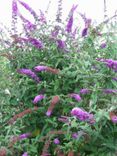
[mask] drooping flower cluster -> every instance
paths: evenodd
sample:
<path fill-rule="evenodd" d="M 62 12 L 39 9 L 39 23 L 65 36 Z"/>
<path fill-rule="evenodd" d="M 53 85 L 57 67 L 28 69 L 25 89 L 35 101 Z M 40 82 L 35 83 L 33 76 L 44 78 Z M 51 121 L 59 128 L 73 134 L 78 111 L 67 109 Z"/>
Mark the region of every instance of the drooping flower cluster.
<path fill-rule="evenodd" d="M 28 37 L 28 42 L 35 46 L 36 48 L 41 49 L 43 48 L 43 43 L 41 41 L 31 37 L 29 39 Z"/>
<path fill-rule="evenodd" d="M 40 66 L 37 66 L 33 69 L 37 72 L 45 71 L 55 74 L 59 74 L 59 70 L 57 69 L 56 69 L 46 66 L 38 65 Z"/>
<path fill-rule="evenodd" d="M 71 114 L 71 115 L 76 117 L 77 118 L 82 121 L 88 121 L 89 123 L 93 123 L 93 120 L 95 123 L 93 114 L 91 114 L 81 109 L 81 108 L 76 107 L 72 109 Z"/>
<path fill-rule="evenodd" d="M 73 20 L 74 11 L 76 10 L 77 6 L 78 5 L 73 5 L 69 13 L 69 19 L 66 27 L 66 31 L 69 33 L 71 33 L 72 32 Z"/>
<path fill-rule="evenodd" d="M 65 41 L 58 39 L 57 42 L 58 48 L 63 49 L 65 48 Z"/>
<path fill-rule="evenodd" d="M 33 79 L 37 82 L 39 83 L 40 81 L 39 77 L 32 71 L 29 69 L 18 69 L 17 71 L 18 73 L 26 75 Z"/>
<path fill-rule="evenodd" d="M 80 90 L 80 94 L 88 94 L 90 92 L 89 89 L 84 89 L 86 88 Z"/>
<path fill-rule="evenodd" d="M 34 10 L 26 3 L 20 0 L 18 0 L 20 4 L 32 14 L 35 19 L 37 19 L 38 16 Z"/>
<path fill-rule="evenodd" d="M 84 14 L 80 13 L 79 13 L 83 20 L 84 20 L 85 26 L 83 30 L 82 31 L 82 37 L 85 37 L 87 35 L 89 27 L 90 27 L 91 23 L 91 19 L 90 18 L 86 18 L 86 16 Z"/>
<path fill-rule="evenodd" d="M 77 101 L 79 101 L 77 102 L 81 101 L 81 99 L 80 95 L 75 93 L 72 93 L 68 95 L 69 97 L 73 98 Z"/>
<path fill-rule="evenodd" d="M 110 67 L 108 68 L 115 70 L 113 71 L 117 72 L 117 60 L 109 59 L 97 58 L 98 61 L 103 62 L 105 63 L 107 67 Z"/>
<path fill-rule="evenodd" d="M 103 92 L 107 94 L 116 94 L 117 92 L 117 90 L 111 89 L 104 89 Z"/>

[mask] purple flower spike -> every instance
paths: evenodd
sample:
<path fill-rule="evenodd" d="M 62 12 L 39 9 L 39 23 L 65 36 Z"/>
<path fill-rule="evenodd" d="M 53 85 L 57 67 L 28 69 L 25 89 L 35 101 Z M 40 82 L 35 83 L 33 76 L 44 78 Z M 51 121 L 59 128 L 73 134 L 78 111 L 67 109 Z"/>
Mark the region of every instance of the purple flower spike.
<path fill-rule="evenodd" d="M 36 25 L 35 25 L 32 23 L 30 22 L 28 22 L 25 24 L 24 25 L 26 29 L 31 31 L 36 29 Z"/>
<path fill-rule="evenodd" d="M 89 28 L 84 28 L 82 31 L 82 37 L 85 37 L 87 35 L 88 29 Z"/>
<path fill-rule="evenodd" d="M 57 40 L 57 42 L 58 48 L 63 49 L 65 48 L 65 42 L 61 40 Z"/>
<path fill-rule="evenodd" d="M 117 92 L 117 90 L 111 89 L 104 89 L 103 92 L 107 94 L 116 94 Z"/>
<path fill-rule="evenodd" d="M 19 140 L 25 139 L 31 136 L 31 133 L 24 133 L 26 134 L 22 134 L 19 136 Z"/>
<path fill-rule="evenodd" d="M 26 75 L 33 79 L 37 82 L 39 83 L 40 81 L 39 77 L 33 72 L 29 69 L 18 69 L 17 71 L 18 73 Z"/>
<path fill-rule="evenodd" d="M 43 48 L 43 43 L 41 41 L 30 37 L 28 40 L 29 42 L 30 43 L 36 47 L 36 48 L 41 49 Z"/>
<path fill-rule="evenodd" d="M 55 138 L 53 142 L 55 143 L 53 144 L 60 144 L 60 140 L 57 138 Z"/>
<path fill-rule="evenodd" d="M 105 47 L 106 49 L 106 43 L 102 43 L 100 46 L 100 48 L 104 49 Z"/>
<path fill-rule="evenodd" d="M 25 154 L 24 152 L 22 156 L 28 156 L 28 153 L 26 151 Z"/>
<path fill-rule="evenodd" d="M 12 8 L 13 14 L 17 15 L 18 7 L 17 9 L 17 4 L 16 0 L 13 0 L 12 3 Z"/>
<path fill-rule="evenodd" d="M 87 89 L 81 89 L 80 92 L 80 94 L 85 94 L 89 93 L 89 90 Z"/>
<path fill-rule="evenodd" d="M 47 66 L 36 66 L 34 69 L 36 72 L 45 71 L 47 68 Z"/>
<path fill-rule="evenodd" d="M 111 119 L 113 123 L 117 123 L 117 116 L 115 114 Z"/>
<path fill-rule="evenodd" d="M 90 124 L 90 121 L 93 121 L 93 114 L 91 114 L 77 107 L 76 107 L 72 109 L 71 114 L 73 116 L 77 117 L 79 120 L 84 121 L 88 121 Z"/>
<path fill-rule="evenodd" d="M 20 4 L 32 14 L 34 18 L 37 18 L 38 16 L 34 10 L 27 4 L 26 3 L 19 0 L 18 0 Z"/>
<path fill-rule="evenodd" d="M 39 95 L 38 95 L 34 98 L 33 103 L 36 104 L 40 101 L 46 97 L 42 94 L 41 94 Z"/>
<path fill-rule="evenodd" d="M 112 80 L 117 81 L 117 77 L 113 77 L 115 78 L 112 78 Z"/>
<path fill-rule="evenodd" d="M 73 94 L 69 94 L 69 96 L 73 98 L 79 102 L 80 100 L 81 102 L 81 98 L 79 94 L 71 93 Z"/>
<path fill-rule="evenodd" d="M 66 30 L 69 34 L 72 30 L 73 20 L 73 15 L 72 15 L 69 20 L 67 24 Z"/>
<path fill-rule="evenodd" d="M 66 27 L 66 31 L 69 33 L 72 32 L 73 20 L 73 16 L 75 9 L 76 11 L 77 5 L 75 6 L 73 5 L 69 13 L 69 19 Z"/>

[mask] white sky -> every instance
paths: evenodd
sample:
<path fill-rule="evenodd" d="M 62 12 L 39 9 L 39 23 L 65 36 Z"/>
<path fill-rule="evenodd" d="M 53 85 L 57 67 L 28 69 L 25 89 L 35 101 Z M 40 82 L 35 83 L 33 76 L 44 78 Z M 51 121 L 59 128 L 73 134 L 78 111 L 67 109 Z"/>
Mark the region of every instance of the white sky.
<path fill-rule="evenodd" d="M 78 6 L 77 11 L 82 13 L 86 13 L 87 17 L 91 18 L 95 21 L 100 22 L 103 20 L 104 16 L 104 11 L 103 1 L 105 0 L 63 0 L 63 19 L 66 17 L 69 11 L 73 4 L 78 4 Z M 0 22 L 1 22 L 8 27 L 12 26 L 11 25 L 11 4 L 12 0 L 0 0 Z M 41 9 L 45 11 L 47 7 L 49 0 L 21 0 L 27 3 L 33 8 L 38 11 Z M 107 12 L 109 17 L 113 15 L 117 9 L 117 0 L 107 0 L 107 8 L 108 12 Z M 57 1 L 59 0 L 50 0 L 52 1 L 50 7 L 49 11 L 49 15 L 48 15 L 50 19 L 55 18 L 57 7 Z M 19 4 L 19 8 L 24 16 L 29 19 L 31 19 L 31 16 L 25 11 L 26 10 L 21 8 L 24 8 L 20 5 Z M 81 20 L 80 18 L 78 21 L 78 24 L 80 24 Z"/>

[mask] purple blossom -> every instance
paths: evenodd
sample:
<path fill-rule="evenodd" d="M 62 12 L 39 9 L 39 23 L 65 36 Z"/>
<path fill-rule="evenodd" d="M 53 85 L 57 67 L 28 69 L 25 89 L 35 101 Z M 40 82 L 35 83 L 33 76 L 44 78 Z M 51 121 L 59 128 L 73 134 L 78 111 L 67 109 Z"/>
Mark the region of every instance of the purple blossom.
<path fill-rule="evenodd" d="M 42 94 L 41 94 L 39 95 L 38 95 L 34 98 L 33 103 L 36 104 L 40 101 L 46 97 Z"/>
<path fill-rule="evenodd" d="M 101 49 L 106 48 L 106 43 L 102 43 L 100 46 L 100 48 L 103 48 Z"/>
<path fill-rule="evenodd" d="M 59 48 L 64 49 L 65 47 L 65 42 L 59 39 L 60 40 L 57 40 L 58 49 Z"/>
<path fill-rule="evenodd" d="M 69 97 L 73 98 L 79 102 L 80 100 L 81 102 L 81 98 L 79 94 L 72 93 L 68 95 L 70 96 Z"/>
<path fill-rule="evenodd" d="M 111 117 L 111 119 L 113 123 L 117 123 L 117 116 L 115 115 Z"/>
<path fill-rule="evenodd" d="M 43 48 L 43 43 L 41 41 L 30 37 L 31 38 L 28 38 L 29 43 L 30 43 L 36 47 L 36 48 L 41 49 Z"/>
<path fill-rule="evenodd" d="M 47 70 L 47 66 L 37 66 L 33 69 L 37 72 L 38 72 Z"/>
<path fill-rule="evenodd" d="M 117 72 L 117 60 L 107 59 L 105 59 L 106 65 L 110 68 Z"/>
<path fill-rule="evenodd" d="M 80 94 L 85 94 L 89 93 L 89 89 L 81 89 L 80 92 Z"/>
<path fill-rule="evenodd" d="M 85 37 L 87 35 L 88 29 L 89 28 L 84 28 L 82 31 L 82 37 Z"/>
<path fill-rule="evenodd" d="M 36 25 L 32 24 L 34 23 L 28 22 L 25 24 L 24 25 L 27 30 L 28 30 L 32 31 L 36 29 Z"/>
<path fill-rule="evenodd" d="M 19 136 L 19 140 L 21 140 L 27 138 L 31 136 L 31 133 L 24 133 L 26 134 L 22 134 Z"/>
<path fill-rule="evenodd" d="M 37 82 L 39 83 L 40 81 L 39 77 L 33 72 L 29 69 L 18 69 L 17 71 L 18 73 L 26 75 L 33 79 Z"/>
<path fill-rule="evenodd" d="M 56 38 L 59 32 L 60 28 L 60 26 L 55 26 L 53 31 L 51 33 L 52 37 Z"/>
<path fill-rule="evenodd" d="M 26 151 L 25 154 L 24 152 L 22 156 L 28 156 L 28 153 Z"/>
<path fill-rule="evenodd" d="M 104 89 L 103 92 L 107 94 L 112 94 L 112 93 L 116 94 L 117 92 L 117 90 L 111 89 Z"/>
<path fill-rule="evenodd" d="M 91 114 L 77 107 L 76 107 L 72 109 L 71 114 L 73 116 L 77 117 L 79 120 L 84 121 L 88 121 L 89 122 L 93 120 L 93 114 Z"/>
<path fill-rule="evenodd" d="M 113 77 L 112 80 L 117 81 L 117 77 Z"/>
<path fill-rule="evenodd" d="M 12 8 L 13 14 L 17 15 L 18 7 L 17 9 L 17 4 L 16 0 L 13 0 L 12 3 Z"/>
<path fill-rule="evenodd" d="M 72 30 L 73 20 L 73 15 L 72 15 L 69 20 L 67 24 L 66 30 L 69 34 Z"/>
<path fill-rule="evenodd" d="M 72 138 L 77 139 L 78 137 L 78 133 L 73 133 L 72 136 Z"/>
<path fill-rule="evenodd" d="M 73 22 L 73 16 L 75 9 L 76 11 L 77 5 L 73 6 L 75 5 L 73 5 L 69 13 L 69 18 L 66 28 L 66 30 L 69 34 L 72 30 Z"/>
<path fill-rule="evenodd" d="M 41 9 L 40 11 L 40 16 L 39 21 L 40 21 L 45 24 L 47 23 L 46 18 L 43 12 L 42 11 Z"/>
<path fill-rule="evenodd" d="M 103 62 L 108 66 L 106 67 L 110 67 L 108 68 L 115 70 L 113 71 L 117 72 L 117 60 L 108 59 L 98 58 L 97 59 L 98 61 Z"/>
<path fill-rule="evenodd" d="M 37 18 L 38 16 L 34 10 L 27 4 L 26 3 L 19 0 L 18 0 L 20 4 L 32 14 L 34 18 Z"/>
<path fill-rule="evenodd" d="M 60 140 L 57 138 L 55 138 L 53 142 L 55 143 L 53 144 L 60 144 Z"/>
<path fill-rule="evenodd" d="M 36 29 L 36 25 L 31 22 L 28 20 L 23 16 L 22 15 L 18 10 L 18 15 L 24 23 L 24 28 L 25 26 L 26 30 L 31 30 L 31 31 Z"/>

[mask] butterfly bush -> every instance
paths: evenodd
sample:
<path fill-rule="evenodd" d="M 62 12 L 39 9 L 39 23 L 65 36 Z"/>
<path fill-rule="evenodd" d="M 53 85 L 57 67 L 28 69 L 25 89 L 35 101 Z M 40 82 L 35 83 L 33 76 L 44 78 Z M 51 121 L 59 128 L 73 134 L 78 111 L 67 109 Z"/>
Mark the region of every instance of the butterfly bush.
<path fill-rule="evenodd" d="M 58 6 L 55 20 L 48 20 L 46 12 L 39 10 L 39 12 L 34 11 L 28 3 L 20 0 L 12 0 L 12 17 L 16 24 L 17 19 L 22 21 L 22 32 L 20 33 L 13 32 L 13 33 L 5 43 L 9 43 L 8 47 L 4 48 L 1 56 L 9 59 L 9 66 L 11 73 L 7 76 L 5 73 L 5 79 L 7 83 L 7 87 L 10 92 L 10 94 L 0 96 L 1 102 L 5 102 L 2 113 L 3 118 L 1 143 L 8 148 L 8 154 L 15 155 L 40 155 L 44 156 L 51 155 L 97 155 L 97 150 L 99 155 L 116 155 L 116 149 L 117 145 L 116 136 L 117 129 L 116 125 L 117 121 L 116 104 L 117 99 L 116 78 L 117 65 L 116 56 L 116 42 L 114 38 L 115 34 L 107 33 L 105 27 L 108 26 L 108 33 L 110 30 L 110 25 L 105 25 L 105 21 L 99 24 L 94 25 L 92 20 L 85 15 L 79 12 L 78 5 L 73 5 L 68 14 L 67 18 L 63 22 L 62 15 L 62 0 L 58 0 Z M 28 11 L 35 21 L 32 21 L 26 18 L 24 14 L 20 11 L 20 7 L 22 7 Z M 84 23 L 82 28 L 79 27 L 80 16 Z M 13 81 L 12 85 L 8 82 Z M 12 29 L 16 30 L 14 25 Z M 77 18 L 74 22 L 75 15 Z M 5 100 L 1 99 L 5 97 Z M 32 80 L 36 82 L 35 84 Z"/>

